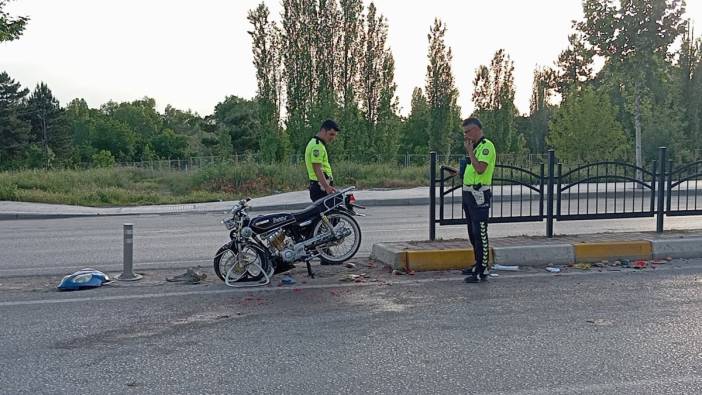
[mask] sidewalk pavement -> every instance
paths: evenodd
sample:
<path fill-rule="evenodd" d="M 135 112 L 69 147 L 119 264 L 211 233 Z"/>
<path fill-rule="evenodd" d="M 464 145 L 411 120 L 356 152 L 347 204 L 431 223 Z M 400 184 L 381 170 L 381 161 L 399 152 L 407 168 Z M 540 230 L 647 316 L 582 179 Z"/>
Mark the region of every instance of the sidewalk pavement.
<path fill-rule="evenodd" d="M 35 219 L 63 218 L 72 217 L 160 214 L 227 212 L 236 201 L 228 201 L 170 205 L 156 205 L 121 207 L 92 207 L 50 204 L 6 201 L 0 201 L 0 220 Z M 369 206 L 429 205 L 429 187 L 418 187 L 410 189 L 381 189 L 359 190 L 354 192 L 358 204 Z M 310 204 L 308 191 L 296 191 L 252 199 L 250 212 L 279 210 L 283 211 L 302 210 Z"/>
<path fill-rule="evenodd" d="M 561 268 L 583 263 L 599 266 L 626 266 L 628 261 L 644 261 L 646 265 L 662 264 L 671 259 L 698 258 L 702 257 L 702 229 L 685 231 L 671 230 L 661 234 L 653 232 L 627 233 L 609 233 L 556 236 L 550 239 L 544 236 L 526 236 L 495 238 L 490 240 L 490 259 L 493 265 L 510 266 L 548 266 Z M 474 263 L 473 250 L 467 240 L 448 240 L 405 242 L 378 243 L 373 246 L 371 258 L 390 266 L 394 269 L 403 272 L 449 270 L 458 270 L 472 267 Z"/>

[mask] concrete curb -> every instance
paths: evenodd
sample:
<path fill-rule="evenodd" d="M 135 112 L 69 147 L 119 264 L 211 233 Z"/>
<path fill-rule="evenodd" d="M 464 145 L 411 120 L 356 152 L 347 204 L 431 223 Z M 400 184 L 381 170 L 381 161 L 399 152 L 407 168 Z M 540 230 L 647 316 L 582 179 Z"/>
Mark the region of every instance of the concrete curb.
<path fill-rule="evenodd" d="M 648 260 L 668 257 L 679 258 L 695 258 L 702 257 L 702 238 L 690 238 L 688 239 L 664 239 L 551 244 L 495 247 L 491 249 L 491 260 L 494 264 L 532 266 L 565 265 L 583 262 L 599 262 L 604 260 L 613 261 L 620 259 L 637 259 Z M 371 257 L 398 270 L 430 271 L 459 270 L 472 267 L 474 263 L 473 250 L 469 248 L 434 249 L 430 250 L 410 249 L 408 244 L 400 248 L 389 243 L 380 243 L 373 246 Z"/>
<path fill-rule="evenodd" d="M 695 238 L 677 239 L 654 239 L 650 240 L 652 247 L 652 255 L 653 259 L 663 259 L 668 257 L 681 258 L 695 258 L 702 257 L 702 238 L 696 237 Z"/>

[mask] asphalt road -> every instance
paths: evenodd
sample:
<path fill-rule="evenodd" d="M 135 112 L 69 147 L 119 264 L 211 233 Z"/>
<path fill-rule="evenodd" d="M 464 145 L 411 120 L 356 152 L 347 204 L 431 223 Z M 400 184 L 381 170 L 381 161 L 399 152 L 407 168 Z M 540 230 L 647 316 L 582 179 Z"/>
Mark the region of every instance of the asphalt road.
<path fill-rule="evenodd" d="M 136 269 L 177 268 L 199 265 L 210 267 L 215 251 L 228 240 L 228 233 L 220 221 L 225 215 L 211 214 L 179 214 L 175 215 L 151 215 L 0 221 L 0 277 L 35 274 L 64 274 L 86 267 L 93 267 L 104 271 L 121 272 L 123 251 L 123 236 L 122 223 L 134 223 L 134 265 Z M 428 236 L 428 206 L 402 206 L 398 207 L 371 207 L 364 211 L 368 216 L 358 218 L 363 233 L 362 245 L 357 256 L 369 256 L 373 244 L 384 241 L 426 240 Z M 567 221 L 555 224 L 556 234 L 567 234 L 655 230 L 655 218 L 619 220 Z M 491 224 L 490 237 L 523 235 L 545 235 L 545 223 Z M 666 218 L 666 228 L 693 229 L 700 227 L 700 217 Z M 467 238 L 464 226 L 442 227 L 437 226 L 437 238 Z"/>
<path fill-rule="evenodd" d="M 82 393 L 126 394 L 149 393 L 185 394 L 200 393 L 369 393 L 634 394 L 693 394 L 702 392 L 702 261 L 674 261 L 655 270 L 552 275 L 544 272 L 507 273 L 484 284 L 464 284 L 459 273 L 419 274 L 413 277 L 377 274 L 377 282 L 344 285 L 340 283 L 308 284 L 293 288 L 271 287 L 254 291 L 232 290 L 217 282 L 206 285 L 137 284 L 70 293 L 54 292 L 39 288 L 8 292 L 0 285 L 0 314 L 3 318 L 0 345 L 0 392 L 9 394 Z"/>

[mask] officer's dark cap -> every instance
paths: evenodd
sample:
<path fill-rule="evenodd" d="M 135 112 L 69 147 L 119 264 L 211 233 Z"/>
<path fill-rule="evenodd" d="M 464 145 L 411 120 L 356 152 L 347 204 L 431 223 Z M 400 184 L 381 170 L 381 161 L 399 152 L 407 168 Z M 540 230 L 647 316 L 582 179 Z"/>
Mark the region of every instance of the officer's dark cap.
<path fill-rule="evenodd" d="M 338 132 L 340 131 L 338 124 L 334 121 L 330 119 L 328 119 L 323 122 L 320 129 L 330 130 L 334 130 Z"/>
<path fill-rule="evenodd" d="M 482 125 L 479 119 L 474 117 L 470 117 L 470 118 L 465 119 L 462 124 L 464 127 L 473 125 L 477 126 L 481 129 L 482 129 Z"/>

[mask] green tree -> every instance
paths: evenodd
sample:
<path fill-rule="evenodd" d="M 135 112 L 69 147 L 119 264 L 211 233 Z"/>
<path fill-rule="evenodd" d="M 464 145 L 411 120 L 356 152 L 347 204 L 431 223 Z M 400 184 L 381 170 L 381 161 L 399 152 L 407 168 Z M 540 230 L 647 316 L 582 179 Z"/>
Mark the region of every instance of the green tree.
<path fill-rule="evenodd" d="M 588 47 L 582 33 L 575 33 L 568 36 L 569 45 L 567 49 L 561 52 L 556 63 L 557 70 L 554 75 L 555 89 L 564 100 L 571 90 L 579 90 L 585 82 L 592 78 L 592 68 L 594 51 Z"/>
<path fill-rule="evenodd" d="M 316 79 L 313 52 L 316 45 L 317 23 L 317 6 L 315 0 L 282 0 L 282 33 L 283 31 L 282 46 L 286 96 L 287 130 L 291 146 L 293 152 L 302 152 L 311 135 L 313 130 L 310 119 L 310 114 L 315 95 Z"/>
<path fill-rule="evenodd" d="M 282 33 L 275 23 L 269 19 L 270 11 L 262 2 L 256 9 L 250 11 L 247 18 L 253 29 L 248 32 L 252 37 L 253 59 L 257 77 L 257 100 L 259 111 L 259 118 L 262 124 L 261 133 L 257 138 L 263 159 L 269 161 L 283 158 L 288 149 L 287 137 L 280 125 L 280 108 L 282 89 Z"/>
<path fill-rule="evenodd" d="M 101 150 L 92 156 L 92 164 L 96 167 L 110 167 L 114 166 L 116 162 L 114 157 L 110 151 L 106 150 Z"/>
<path fill-rule="evenodd" d="M 364 46 L 361 41 L 364 34 L 365 19 L 363 14 L 364 8 L 362 0 L 340 0 L 340 13 L 341 25 L 339 43 L 339 49 L 336 53 L 337 89 L 337 95 L 340 99 L 340 122 L 344 132 L 339 135 L 339 149 L 334 151 L 341 152 L 343 157 L 348 157 L 355 146 L 354 142 L 358 141 L 365 130 L 356 92 L 359 85 L 360 69 L 359 59 L 363 58 Z"/>
<path fill-rule="evenodd" d="M 684 140 L 691 144 L 691 148 L 698 148 L 702 147 L 702 136 L 700 132 L 702 131 L 702 39 L 695 37 L 693 29 L 690 28 L 688 23 L 687 31 L 685 32 L 679 52 L 677 68 L 679 77 L 677 78 L 678 84 L 677 89 L 679 93 L 679 103 L 677 107 L 682 109 L 686 123 L 684 127 Z M 693 152 L 688 152 L 688 156 L 692 156 Z"/>
<path fill-rule="evenodd" d="M 15 161 L 21 159 L 23 151 L 30 138 L 31 126 L 27 121 L 20 117 L 20 112 L 22 103 L 29 91 L 25 88 L 23 89 L 20 84 L 12 79 L 5 71 L 0 74 L 0 168 L 10 168 Z"/>
<path fill-rule="evenodd" d="M 684 31 L 684 22 L 681 18 L 685 11 L 684 0 L 625 0 L 615 3 L 610 0 L 584 0 L 583 5 L 584 19 L 576 25 L 596 54 L 606 59 L 606 63 L 600 75 L 606 75 L 610 85 L 620 90 L 623 106 L 633 117 L 636 163 L 639 168 L 643 163 L 643 135 L 672 138 L 679 133 L 682 124 L 679 114 L 667 111 L 672 101 L 666 75 L 669 71 L 669 62 L 672 56 L 669 52 L 670 47 Z M 660 125 L 651 118 L 646 125 L 645 114 L 658 114 L 668 112 L 666 131 L 653 130 Z M 648 141 L 645 147 L 654 147 L 649 154 L 654 155 L 655 146 Z"/>
<path fill-rule="evenodd" d="M 399 117 L 397 116 L 398 102 L 395 94 L 396 86 L 394 79 L 395 66 L 394 59 L 387 43 L 388 35 L 388 24 L 384 16 L 378 15 L 375 3 L 369 3 L 365 27 L 362 33 L 363 51 L 360 64 L 359 91 L 360 108 L 364 119 L 365 133 L 355 139 L 351 154 L 357 158 L 368 157 L 375 158 L 392 156 L 396 152 L 399 135 Z"/>
<path fill-rule="evenodd" d="M 11 41 L 18 39 L 22 34 L 29 19 L 27 16 L 22 16 L 14 18 L 9 15 L 4 9 L 8 2 L 8 0 L 0 0 L 0 42 Z"/>
<path fill-rule="evenodd" d="M 213 117 L 217 131 L 224 130 L 229 134 L 233 145 L 233 152 L 239 154 L 247 152 L 258 152 L 259 148 L 258 143 L 258 137 L 262 132 L 258 106 L 255 101 L 243 99 L 235 96 L 228 96 L 224 101 L 216 105 Z"/>
<path fill-rule="evenodd" d="M 152 147 L 154 152 L 159 158 L 168 159 L 183 159 L 188 157 L 188 141 L 186 136 L 176 133 L 169 129 L 164 129 L 164 130 L 155 135 L 145 147 Z"/>
<path fill-rule="evenodd" d="M 123 123 L 113 119 L 101 113 L 97 113 L 92 120 L 92 126 L 90 132 L 90 145 L 97 153 L 101 150 L 109 151 L 119 162 L 135 160 L 135 148 L 137 137 L 133 130 Z"/>
<path fill-rule="evenodd" d="M 515 92 L 514 83 L 514 63 L 502 48 L 495 53 L 489 68 L 483 65 L 478 68 L 474 81 L 473 101 L 475 105 L 474 115 L 480 118 L 484 127 L 501 152 L 517 152 L 524 151 L 526 147 L 526 142 L 523 136 L 518 134 L 516 126 L 517 109 L 514 103 Z"/>
<path fill-rule="evenodd" d="M 555 85 L 555 71 L 549 68 L 538 68 L 534 70 L 532 93 L 530 100 L 530 110 L 527 123 L 525 129 L 516 128 L 522 130 L 531 152 L 540 153 L 545 152 L 545 141 L 548 134 L 549 123 L 554 111 L 554 107 L 551 101 L 554 93 Z"/>
<path fill-rule="evenodd" d="M 606 92 L 586 87 L 569 95 L 556 112 L 550 123 L 550 133 L 547 138 L 548 144 L 555 149 L 560 159 L 570 163 L 588 162 L 610 160 L 624 160 L 628 158 L 630 148 L 627 137 L 621 125 L 617 120 L 617 108 L 613 106 Z"/>
<path fill-rule="evenodd" d="M 429 139 L 429 129 L 431 122 L 431 116 L 428 102 L 421 88 L 415 87 L 412 94 L 410 114 L 404 123 L 402 128 L 402 132 L 400 144 L 402 152 L 417 154 L 426 154 L 429 149 L 428 143 Z"/>
<path fill-rule="evenodd" d="M 51 158 L 58 156 L 59 159 L 64 160 L 70 157 L 72 149 L 72 140 L 71 131 L 68 126 L 59 102 L 53 95 L 51 91 L 46 84 L 42 82 L 37 85 L 35 89 L 28 97 L 25 104 L 25 118 L 30 124 L 32 128 L 31 136 L 31 140 L 38 143 L 43 148 L 44 156 L 44 167 L 51 167 Z"/>
<path fill-rule="evenodd" d="M 460 110 L 457 104 L 458 92 L 455 86 L 455 80 L 452 70 L 452 51 L 445 43 L 446 27 L 442 21 L 436 18 L 427 36 L 429 42 L 425 92 L 429 106 L 430 119 L 428 144 L 430 150 L 447 154 L 462 147 L 462 140 L 460 145 L 457 141 L 457 137 L 460 133 Z"/>

